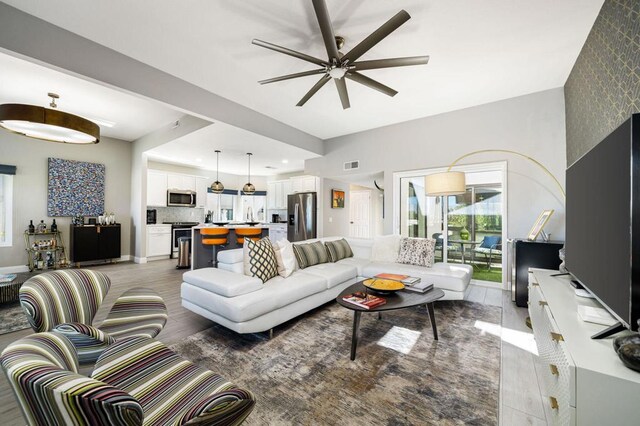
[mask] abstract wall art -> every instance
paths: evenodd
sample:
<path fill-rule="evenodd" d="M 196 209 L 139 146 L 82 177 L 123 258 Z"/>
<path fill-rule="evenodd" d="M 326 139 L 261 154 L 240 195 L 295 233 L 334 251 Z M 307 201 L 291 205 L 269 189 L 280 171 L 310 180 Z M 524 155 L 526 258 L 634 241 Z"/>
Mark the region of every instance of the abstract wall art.
<path fill-rule="evenodd" d="M 47 212 L 49 217 L 64 216 L 97 216 L 104 213 L 105 164 L 101 164 L 53 158 L 48 158 L 48 195 Z"/>

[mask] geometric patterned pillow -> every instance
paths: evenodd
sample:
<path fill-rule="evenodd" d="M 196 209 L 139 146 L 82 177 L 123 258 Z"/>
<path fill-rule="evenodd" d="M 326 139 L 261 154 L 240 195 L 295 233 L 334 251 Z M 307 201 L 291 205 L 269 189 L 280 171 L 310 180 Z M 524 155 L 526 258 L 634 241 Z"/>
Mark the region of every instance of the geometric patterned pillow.
<path fill-rule="evenodd" d="M 400 242 L 400 249 L 397 260 L 397 263 L 409 264 L 421 266 L 432 267 L 434 261 L 435 239 L 417 238 L 402 238 Z"/>
<path fill-rule="evenodd" d="M 329 256 L 331 262 L 336 262 L 339 260 L 350 257 L 353 257 L 353 253 L 347 241 L 343 237 L 343 239 L 335 241 L 325 242 L 325 245 L 328 252 Z"/>
<path fill-rule="evenodd" d="M 244 255 L 245 275 L 260 278 L 263 283 L 278 275 L 277 262 L 274 250 L 268 236 L 260 240 L 255 242 L 248 238 L 244 239 Z"/>
<path fill-rule="evenodd" d="M 319 240 L 318 242 L 302 244 L 293 244 L 294 253 L 300 269 L 304 269 L 314 265 L 329 262 L 329 256 L 325 247 Z"/>

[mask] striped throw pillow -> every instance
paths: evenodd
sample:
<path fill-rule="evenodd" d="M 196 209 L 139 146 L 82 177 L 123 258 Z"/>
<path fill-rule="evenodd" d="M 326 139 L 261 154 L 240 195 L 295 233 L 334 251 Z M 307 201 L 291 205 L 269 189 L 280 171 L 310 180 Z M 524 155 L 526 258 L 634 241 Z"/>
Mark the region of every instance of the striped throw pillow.
<path fill-rule="evenodd" d="M 304 269 L 314 265 L 329 262 L 329 257 L 324 245 L 318 241 L 318 242 L 303 244 L 293 244 L 294 253 L 300 269 Z"/>
<path fill-rule="evenodd" d="M 336 262 L 339 260 L 350 257 L 353 257 L 353 253 L 347 241 L 343 237 L 343 239 L 335 241 L 326 242 L 325 245 L 331 262 Z"/>
<path fill-rule="evenodd" d="M 248 238 L 244 240 L 244 269 L 245 275 L 260 278 L 263 283 L 278 275 L 278 271 L 276 257 L 271 243 L 268 236 L 260 240 L 255 242 Z"/>

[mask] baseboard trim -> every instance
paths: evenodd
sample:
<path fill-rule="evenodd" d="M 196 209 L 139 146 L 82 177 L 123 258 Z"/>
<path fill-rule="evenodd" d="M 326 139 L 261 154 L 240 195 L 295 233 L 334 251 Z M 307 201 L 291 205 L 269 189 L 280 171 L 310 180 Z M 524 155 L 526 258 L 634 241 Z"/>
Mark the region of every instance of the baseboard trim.
<path fill-rule="evenodd" d="M 134 257 L 133 259 L 134 263 L 141 264 L 146 264 L 147 262 L 147 258 L 145 257 Z"/>
<path fill-rule="evenodd" d="M 119 260 L 119 262 L 125 262 L 133 260 L 131 255 L 122 255 Z"/>
<path fill-rule="evenodd" d="M 15 273 L 28 272 L 29 270 L 27 266 L 25 265 L 18 265 L 14 266 L 0 267 L 0 273 L 4 274 L 7 273 Z"/>

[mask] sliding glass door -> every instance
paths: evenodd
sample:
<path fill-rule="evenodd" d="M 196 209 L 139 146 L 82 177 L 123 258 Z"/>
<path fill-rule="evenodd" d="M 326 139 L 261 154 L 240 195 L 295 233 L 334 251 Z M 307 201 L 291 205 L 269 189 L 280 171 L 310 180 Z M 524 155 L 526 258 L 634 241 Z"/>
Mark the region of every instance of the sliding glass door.
<path fill-rule="evenodd" d="M 425 171 L 414 176 L 400 176 L 400 234 L 408 237 L 431 238 L 436 239 L 436 247 L 435 256 L 436 262 L 463 263 L 472 265 L 474 269 L 474 279 L 502 282 L 502 263 L 503 205 L 502 180 L 503 172 L 499 170 L 466 171 L 466 192 L 460 195 L 441 197 L 430 197 L 425 194 L 424 178 L 430 171 Z"/>

